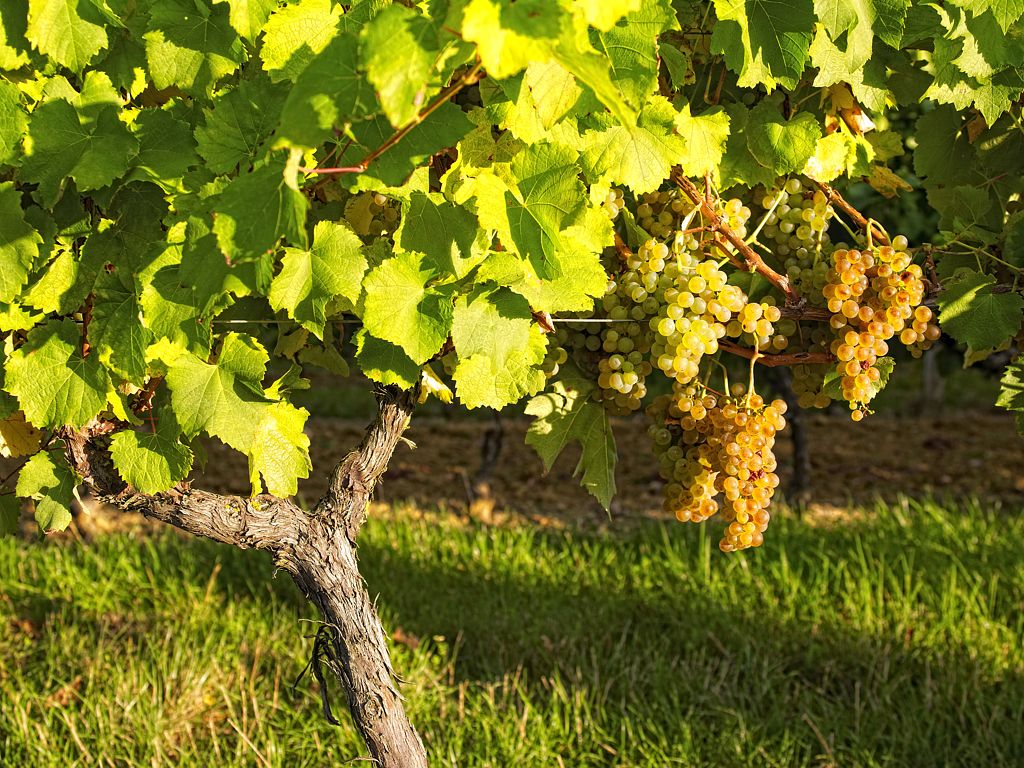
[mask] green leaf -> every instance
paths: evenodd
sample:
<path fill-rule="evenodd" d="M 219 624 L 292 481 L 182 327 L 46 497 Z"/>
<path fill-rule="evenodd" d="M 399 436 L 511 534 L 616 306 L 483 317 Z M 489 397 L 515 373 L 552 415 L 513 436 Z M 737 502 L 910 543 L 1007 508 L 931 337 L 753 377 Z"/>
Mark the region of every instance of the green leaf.
<path fill-rule="evenodd" d="M 30 331 L 24 344 L 9 355 L 5 368 L 5 388 L 17 398 L 20 407 L 30 422 L 40 427 L 81 426 L 99 413 L 106 406 L 109 378 L 94 354 L 83 358 L 81 351 L 80 327 L 72 320 L 52 320 Z"/>
<path fill-rule="evenodd" d="M 308 441 L 302 430 L 308 413 L 289 404 L 268 398 L 262 387 L 269 355 L 252 337 L 232 333 L 225 336 L 216 364 L 207 363 L 188 353 L 181 354 L 165 362 L 168 366 L 167 382 L 171 391 L 171 401 L 175 415 L 184 433 L 190 436 L 204 431 L 250 457 L 250 477 L 256 494 L 261 474 L 271 493 L 282 496 L 294 493 L 298 478 L 309 476 Z"/>
<path fill-rule="evenodd" d="M 25 36 L 27 29 L 27 3 L 17 1 L 5 2 L 3 11 L 0 15 L 0 70 L 15 70 L 25 66 L 29 63 L 28 46 Z"/>
<path fill-rule="evenodd" d="M 555 382 L 551 391 L 539 395 L 530 400 L 526 408 L 526 414 L 536 417 L 527 433 L 526 442 L 534 448 L 549 471 L 564 448 L 571 442 L 578 442 L 583 450 L 573 476 L 582 474 L 581 483 L 607 510 L 615 493 L 615 480 L 616 448 L 607 412 L 602 406 L 588 398 L 594 384 L 582 379 Z"/>
<path fill-rule="evenodd" d="M 917 144 L 914 153 L 914 171 L 919 176 L 926 177 L 930 185 L 965 183 L 978 171 L 975 151 L 963 130 L 963 121 L 957 111 L 948 106 L 940 106 L 921 115 L 916 124 L 914 134 Z"/>
<path fill-rule="evenodd" d="M 686 104 L 677 115 L 675 121 L 677 132 L 686 139 L 685 153 L 680 164 L 685 175 L 699 178 L 710 172 L 717 174 L 730 133 L 730 119 L 728 113 L 720 107 L 714 107 L 696 116 L 691 116 L 690 105 Z"/>
<path fill-rule="evenodd" d="M 1011 25 L 1024 15 L 1024 0 L 952 0 L 952 4 L 970 11 L 976 15 L 979 15 L 990 9 L 1004 32 L 1008 31 Z"/>
<path fill-rule="evenodd" d="M 420 378 L 420 367 L 399 346 L 369 335 L 365 329 L 360 329 L 355 338 L 356 348 L 356 361 L 366 377 L 385 385 L 396 385 L 404 389 L 410 389 Z"/>
<path fill-rule="evenodd" d="M 342 9 L 330 0 L 301 0 L 303 2 L 284 4 L 272 14 L 264 29 L 263 44 L 260 53 L 264 68 L 275 83 L 284 80 L 295 80 L 312 60 L 328 45 L 338 32 L 338 22 L 342 15 Z"/>
<path fill-rule="evenodd" d="M 403 136 L 401 141 L 376 158 L 366 171 L 350 177 L 352 185 L 366 189 L 402 186 L 415 170 L 435 154 L 448 147 L 454 146 L 474 127 L 462 110 L 454 102 L 446 102 Z M 394 132 L 389 121 L 382 116 L 356 123 L 351 130 L 356 140 L 337 159 L 338 165 L 357 165 L 391 138 Z"/>
<path fill-rule="evenodd" d="M 376 111 L 376 102 L 373 89 L 359 71 L 359 40 L 352 34 L 342 34 L 332 40 L 308 65 L 298 77 L 283 106 L 277 136 L 277 146 L 292 146 L 312 149 L 318 146 L 331 136 L 333 131 Z"/>
<path fill-rule="evenodd" d="M 396 128 L 414 120 L 432 93 L 437 91 L 441 84 L 434 71 L 434 64 L 439 54 L 437 32 L 427 19 L 412 9 L 396 4 L 386 7 L 363 28 L 361 35 L 361 58 L 369 81 L 375 88 L 384 113 Z"/>
<path fill-rule="evenodd" d="M 733 103 L 727 107 L 730 123 L 730 131 L 719 170 L 722 186 L 725 190 L 737 184 L 752 188 L 760 183 L 766 186 L 773 184 L 776 178 L 776 174 L 758 162 L 753 155 L 749 145 L 747 133 L 752 114 L 742 103 Z"/>
<path fill-rule="evenodd" d="M 17 298 L 28 278 L 29 271 L 34 264 L 39 252 L 39 247 L 43 240 L 35 228 L 25 221 L 22 209 L 21 195 L 14 187 L 13 183 L 8 182 L 0 184 L 0 303 L 11 303 Z"/>
<path fill-rule="evenodd" d="M 626 184 L 636 195 L 656 190 L 668 176 L 672 166 L 678 164 L 685 157 L 686 143 L 675 131 L 676 112 L 664 97 L 652 97 L 641 113 L 636 127 L 612 125 L 602 131 L 589 131 L 584 135 L 583 167 L 591 181 L 609 184 Z"/>
<path fill-rule="evenodd" d="M 130 177 L 152 181 L 167 191 L 175 191 L 179 185 L 178 180 L 185 175 L 189 168 L 198 162 L 191 128 L 188 123 L 176 118 L 168 111 L 156 109 L 144 109 L 136 116 L 134 133 L 139 143 L 139 152 L 131 161 L 133 172 Z"/>
<path fill-rule="evenodd" d="M 252 165 L 260 155 L 262 144 L 274 133 L 287 93 L 285 89 L 268 83 L 265 77 L 243 81 L 238 87 L 226 92 L 218 92 L 211 107 L 203 110 L 204 122 L 194 130 L 198 152 L 206 162 L 207 168 L 215 173 L 229 173 L 242 164 L 246 166 Z"/>
<path fill-rule="evenodd" d="M 467 408 L 484 406 L 498 409 L 536 392 L 544 387 L 545 377 L 540 367 L 544 359 L 547 343 L 541 330 L 533 321 L 529 302 L 507 289 L 490 290 L 480 289 L 468 296 L 462 296 L 456 301 L 451 335 L 459 360 L 454 375 L 458 396 Z"/>
<path fill-rule="evenodd" d="M 101 273 L 95 286 L 92 318 L 88 328 L 88 340 L 100 360 L 107 368 L 126 380 L 140 386 L 144 383 L 146 368 L 145 352 L 147 347 L 155 340 L 152 331 L 143 325 L 141 301 L 135 287 L 133 278 L 122 265 L 120 269 L 115 266 L 114 271 Z"/>
<path fill-rule="evenodd" d="M 611 59 L 612 79 L 627 101 L 635 107 L 639 108 L 649 101 L 651 93 L 656 91 L 659 65 L 657 37 L 665 31 L 679 28 L 675 13 L 668 0 L 644 0 L 624 20 L 602 32 L 598 32 L 593 35 L 595 47 Z"/>
<path fill-rule="evenodd" d="M 515 75 L 534 61 L 541 62 L 551 59 L 551 49 L 570 21 L 562 8 L 545 0 L 520 0 L 514 3 L 501 0 L 470 0 L 463 11 L 462 33 L 465 40 L 477 44 L 480 59 L 490 76 L 502 79 Z"/>
<path fill-rule="evenodd" d="M 17 534 L 19 529 L 20 511 L 21 506 L 17 497 L 10 494 L 0 495 L 0 536 L 12 536 Z"/>
<path fill-rule="evenodd" d="M 401 226 L 395 237 L 396 243 L 405 251 L 422 253 L 428 257 L 438 270 L 462 278 L 480 261 L 485 247 L 480 241 L 480 233 L 475 215 L 464 208 L 444 200 L 441 196 L 416 192 L 410 196 L 407 208 L 403 213 Z"/>
<path fill-rule="evenodd" d="M 233 180 L 218 197 L 214 204 L 215 219 L 213 229 L 222 252 L 232 262 L 257 259 L 275 248 L 282 238 L 293 244 L 305 247 L 307 243 L 305 220 L 309 203 L 307 198 L 295 187 L 287 182 L 284 162 L 273 161 Z"/>
<path fill-rule="evenodd" d="M 511 175 L 518 182 L 513 190 L 494 175 L 482 174 L 477 181 L 477 214 L 482 226 L 496 230 L 504 246 L 530 261 L 536 274 L 542 279 L 555 278 L 560 274 L 559 253 L 570 250 L 561 233 L 563 229 L 577 221 L 585 207 L 586 194 L 579 177 L 579 168 L 575 161 L 575 152 L 559 145 L 545 143 L 532 145 L 518 154 L 512 162 Z"/>
<path fill-rule="evenodd" d="M 644 0 L 577 0 L 575 5 L 583 14 L 587 24 L 601 31 L 607 31 L 613 28 L 619 20 L 628 14 L 639 10 Z"/>
<path fill-rule="evenodd" d="M 0 80 L 0 165 L 12 162 L 20 152 L 19 146 L 28 124 L 28 117 L 21 103 L 20 91 L 12 84 Z"/>
<path fill-rule="evenodd" d="M 728 67 L 739 75 L 738 84 L 741 88 L 765 87 L 770 91 L 779 86 L 793 90 L 803 73 L 815 19 L 812 0 L 714 0 L 714 7 L 718 20 L 714 27 L 711 39 L 711 52 L 723 54 Z"/>
<path fill-rule="evenodd" d="M 35 517 L 42 531 L 49 532 L 64 530 L 71 522 L 70 506 L 74 497 L 78 478 L 69 466 L 59 450 L 47 452 L 41 451 L 33 455 L 20 471 L 15 493 L 20 497 L 34 499 L 36 508 Z"/>
<path fill-rule="evenodd" d="M 243 39 L 253 41 L 257 38 L 272 12 L 278 5 L 278 0 L 214 0 L 214 2 L 220 2 L 229 4 L 229 20 L 231 25 Z"/>
<path fill-rule="evenodd" d="M 960 236 L 986 243 L 994 242 L 1003 223 L 1003 213 L 1001 201 L 987 189 L 966 185 L 929 190 L 928 201 L 932 208 L 940 214 L 939 226 L 944 231 L 948 231 Z"/>
<path fill-rule="evenodd" d="M 837 41 L 846 33 L 848 49 L 854 47 L 853 37 L 866 37 L 869 41 L 875 33 L 884 42 L 895 49 L 900 47 L 910 0 L 814 0 L 815 12 L 822 24 L 824 30 L 832 40 Z M 870 56 L 870 41 L 868 44 Z"/>
<path fill-rule="evenodd" d="M 323 338 L 327 304 L 336 297 L 344 298 L 351 309 L 359 299 L 362 279 L 369 265 L 362 251 L 362 242 L 348 226 L 326 221 L 316 224 L 311 250 L 286 248 L 280 273 L 273 279 L 268 296 L 271 306 L 276 310 L 286 310 L 290 316 L 317 336 Z"/>
<path fill-rule="evenodd" d="M 118 110 L 111 106 L 101 107 L 92 118 L 62 98 L 41 103 L 32 114 L 26 146 L 26 156 L 22 163 L 19 175 L 23 180 L 38 183 L 40 199 L 49 206 L 56 202 L 67 179 L 72 178 L 80 191 L 99 189 L 110 184 L 127 170 L 129 161 L 138 151 L 138 141 L 118 118 Z"/>
<path fill-rule="evenodd" d="M 813 114 L 806 112 L 798 112 L 789 120 L 785 119 L 772 99 L 765 99 L 751 111 L 747 127 L 747 141 L 751 154 L 763 166 L 771 171 L 774 177 L 800 171 L 816 150 L 816 144 L 822 134 L 821 125 Z"/>
<path fill-rule="evenodd" d="M 438 275 L 424 256 L 416 253 L 399 253 L 386 259 L 366 276 L 364 283 L 363 321 L 366 329 L 371 335 L 400 346 L 416 364 L 421 364 L 437 353 L 446 340 L 451 329 L 453 310 L 450 296 L 427 285 Z"/>
<path fill-rule="evenodd" d="M 507 251 L 491 253 L 480 267 L 477 277 L 480 282 L 489 281 L 508 287 L 526 298 L 532 308 L 551 313 L 574 311 L 588 311 L 593 308 L 594 298 L 603 295 L 608 278 L 598 256 L 581 249 L 563 254 L 559 259 L 560 274 L 555 278 L 540 279 L 529 262 Z"/>
<path fill-rule="evenodd" d="M 1018 332 L 1024 319 L 1024 298 L 1015 291 L 997 292 L 993 290 L 996 283 L 995 276 L 969 270 L 965 270 L 946 283 L 939 297 L 939 322 L 943 330 L 959 342 L 976 349 L 995 348 Z"/>
<path fill-rule="evenodd" d="M 75 72 L 82 71 L 98 53 L 107 47 L 108 41 L 103 18 L 92 0 L 28 0 L 28 23 L 26 36 L 35 48 L 55 62 Z"/>
<path fill-rule="evenodd" d="M 228 7 L 222 4 L 211 7 L 187 0 L 162 0 L 152 6 L 147 31 L 144 36 L 149 73 L 155 86 L 160 89 L 176 86 L 191 94 L 210 95 L 218 81 L 235 70 L 245 59 L 244 45 L 230 24 Z"/>
<path fill-rule="evenodd" d="M 111 438 L 111 454 L 116 469 L 125 482 L 142 494 L 156 494 L 170 489 L 187 476 L 191 470 L 193 462 L 193 454 L 189 447 L 180 443 L 176 435 L 163 427 L 162 423 L 156 433 L 140 432 L 128 430 L 115 433 Z"/>
<path fill-rule="evenodd" d="M 296 494 L 298 478 L 308 478 L 311 465 L 308 449 L 310 442 L 303 430 L 308 415 L 307 411 L 285 402 L 276 402 L 265 409 L 255 433 L 249 463 L 250 478 L 254 495 L 259 492 L 259 479 L 261 475 L 270 494 L 283 498 Z"/>
<path fill-rule="evenodd" d="M 1024 411 L 1024 361 L 1019 360 L 1007 366 L 1001 380 L 1001 387 L 996 404 L 1009 410 Z"/>

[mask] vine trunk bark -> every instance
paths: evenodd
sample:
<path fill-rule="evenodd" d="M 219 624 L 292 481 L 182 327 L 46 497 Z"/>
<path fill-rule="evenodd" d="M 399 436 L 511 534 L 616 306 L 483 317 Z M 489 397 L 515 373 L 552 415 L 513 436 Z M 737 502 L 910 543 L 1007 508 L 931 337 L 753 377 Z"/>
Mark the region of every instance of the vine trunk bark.
<path fill-rule="evenodd" d="M 263 549 L 272 552 L 276 564 L 289 572 L 302 591 L 323 615 L 324 625 L 314 645 L 314 672 L 322 665 L 331 670 L 344 689 L 352 718 L 368 749 L 369 757 L 381 768 L 427 768 L 426 750 L 407 716 L 390 662 L 384 631 L 358 569 L 355 541 L 366 516 L 372 489 L 383 474 L 412 414 L 412 394 L 390 386 L 377 389 L 378 413 L 359 447 L 343 458 L 333 470 L 328 491 L 312 511 L 307 513 L 291 501 L 265 496 L 250 498 L 221 495 L 183 487 L 155 495 L 141 495 L 125 485 L 113 466 L 105 439 L 109 426 L 97 422 L 79 431 L 62 434 L 70 461 L 87 484 L 102 501 L 158 519 L 190 533 L 244 549 Z"/>

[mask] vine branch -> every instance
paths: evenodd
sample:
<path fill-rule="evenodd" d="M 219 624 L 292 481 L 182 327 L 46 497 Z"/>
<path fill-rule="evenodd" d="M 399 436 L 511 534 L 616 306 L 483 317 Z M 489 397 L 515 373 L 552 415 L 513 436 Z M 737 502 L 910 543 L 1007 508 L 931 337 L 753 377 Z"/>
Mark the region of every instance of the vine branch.
<path fill-rule="evenodd" d="M 714 237 L 713 242 L 737 266 L 752 272 L 756 271 L 767 279 L 784 294 L 786 305 L 790 307 L 802 307 L 805 303 L 793 286 L 788 277 L 779 273 L 766 263 L 747 243 L 728 227 L 696 185 L 677 168 L 673 169 L 670 178 L 694 205 L 698 205 L 704 218 L 708 223 L 710 229 L 720 234 L 735 249 L 736 253 L 732 253 Z"/>
<path fill-rule="evenodd" d="M 764 354 L 726 340 L 719 340 L 718 345 L 720 349 L 731 354 L 750 360 L 767 367 L 789 366 L 807 364 L 821 364 L 833 362 L 834 358 L 828 352 L 808 352 Z"/>
<path fill-rule="evenodd" d="M 823 182 L 814 181 L 815 186 L 824 194 L 829 202 L 838 208 L 845 214 L 861 229 L 867 233 L 870 225 L 870 234 L 872 241 L 883 246 L 891 245 L 889 238 L 876 226 L 870 223 L 866 217 L 862 214 L 851 204 L 833 187 Z"/>

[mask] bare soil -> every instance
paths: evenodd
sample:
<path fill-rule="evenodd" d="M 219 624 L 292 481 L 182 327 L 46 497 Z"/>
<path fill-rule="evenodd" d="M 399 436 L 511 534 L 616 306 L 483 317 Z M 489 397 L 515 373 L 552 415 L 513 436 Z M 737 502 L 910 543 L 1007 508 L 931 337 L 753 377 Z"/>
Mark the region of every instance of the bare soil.
<path fill-rule="evenodd" d="M 538 457 L 525 443 L 527 420 L 505 419 L 503 449 L 489 481 L 489 496 L 481 499 L 472 493 L 475 475 L 481 463 L 484 434 L 493 422 L 416 416 L 407 435 L 417 448 L 400 446 L 375 499 L 384 504 L 408 502 L 422 508 L 442 508 L 495 522 L 508 516 L 525 517 L 541 523 L 582 523 L 603 526 L 663 515 L 660 506 L 661 485 L 642 421 L 625 420 L 614 424 L 619 453 L 618 494 L 609 515 L 572 478 L 578 453 L 575 446 L 568 448 L 547 476 Z M 1003 412 L 963 411 L 936 417 L 874 417 L 857 424 L 838 416 L 814 414 L 807 417 L 812 459 L 812 502 L 822 508 L 867 506 L 879 500 L 891 501 L 899 497 L 976 498 L 1024 507 L 1024 440 L 1016 434 L 1012 419 Z M 300 495 L 311 504 L 324 492 L 329 467 L 359 442 L 365 422 L 347 420 L 312 419 L 308 425 L 314 469 L 309 480 L 300 484 Z M 222 446 L 210 445 L 207 467 L 193 484 L 225 492 L 248 493 L 245 459 Z M 776 445 L 784 488 L 789 478 L 792 445 L 785 432 Z"/>

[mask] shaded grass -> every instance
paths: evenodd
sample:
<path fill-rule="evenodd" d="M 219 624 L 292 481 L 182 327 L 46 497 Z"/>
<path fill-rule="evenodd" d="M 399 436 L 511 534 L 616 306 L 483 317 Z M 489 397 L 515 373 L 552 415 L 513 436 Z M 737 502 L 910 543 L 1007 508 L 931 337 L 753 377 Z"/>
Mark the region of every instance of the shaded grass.
<path fill-rule="evenodd" d="M 1024 520 L 998 511 L 904 503 L 826 530 L 787 516 L 774 522 L 765 549 L 731 558 L 718 554 L 708 527 L 650 524 L 625 537 L 418 521 L 402 515 L 369 522 L 359 545 L 363 568 L 389 631 L 395 633 L 394 658 L 414 718 L 437 766 L 1010 766 L 1024 764 L 1024 552 Z M 284 574 L 273 580 L 269 558 L 165 534 L 148 540 L 113 535 L 83 546 L 0 541 L 0 765 L 324 766 L 361 754 L 352 729 L 326 726 L 308 683 L 293 697 L 287 687 L 306 661 L 315 618 Z"/>

